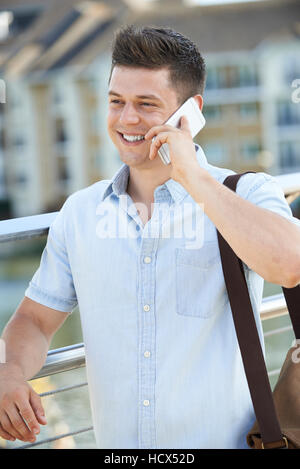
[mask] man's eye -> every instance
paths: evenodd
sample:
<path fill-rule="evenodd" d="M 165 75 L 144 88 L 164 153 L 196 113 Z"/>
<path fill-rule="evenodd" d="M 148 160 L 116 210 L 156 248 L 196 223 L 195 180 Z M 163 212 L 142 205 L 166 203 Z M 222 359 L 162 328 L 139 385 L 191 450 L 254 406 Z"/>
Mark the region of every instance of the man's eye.
<path fill-rule="evenodd" d="M 144 103 L 141 103 L 141 105 L 146 106 L 154 106 L 154 104 L 146 102 L 142 102 Z"/>
<path fill-rule="evenodd" d="M 112 100 L 111 99 L 110 104 L 119 104 L 122 102 L 120 100 L 114 99 L 116 100 Z"/>

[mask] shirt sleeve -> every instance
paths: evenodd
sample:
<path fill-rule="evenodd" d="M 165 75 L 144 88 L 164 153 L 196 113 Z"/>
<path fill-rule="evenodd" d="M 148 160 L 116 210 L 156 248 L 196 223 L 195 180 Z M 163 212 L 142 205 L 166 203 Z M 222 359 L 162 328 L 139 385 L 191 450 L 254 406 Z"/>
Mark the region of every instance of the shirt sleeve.
<path fill-rule="evenodd" d="M 298 218 L 294 217 L 290 207 L 285 198 L 283 190 L 275 177 L 272 176 L 265 173 L 248 173 L 250 174 L 243 175 L 238 182 L 237 189 L 237 193 L 257 206 L 270 210 L 278 214 L 287 219 L 294 224 L 300 229 L 300 221 Z M 245 265 L 248 269 L 250 268 Z"/>
<path fill-rule="evenodd" d="M 245 175 L 240 179 L 241 185 L 240 189 L 241 193 L 246 193 L 245 198 L 256 205 L 274 212 L 288 219 L 293 223 L 300 227 L 300 220 L 293 216 L 291 209 L 285 198 L 284 193 L 280 185 L 274 177 L 265 173 L 250 173 Z M 244 177 L 246 179 L 242 181 Z"/>
<path fill-rule="evenodd" d="M 70 266 L 68 256 L 65 239 L 65 230 L 64 230 L 66 214 L 66 202 L 50 227 L 46 245 L 42 254 L 39 268 L 36 271 L 25 292 L 25 296 L 39 303 L 51 308 L 65 312 L 72 312 L 77 305 L 77 300 Z"/>

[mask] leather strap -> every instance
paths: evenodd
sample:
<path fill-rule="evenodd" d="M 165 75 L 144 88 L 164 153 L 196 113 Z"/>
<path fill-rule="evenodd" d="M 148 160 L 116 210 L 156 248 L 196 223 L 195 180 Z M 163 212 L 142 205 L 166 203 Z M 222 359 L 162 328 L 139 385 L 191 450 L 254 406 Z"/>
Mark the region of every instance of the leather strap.
<path fill-rule="evenodd" d="M 264 358 L 258 333 L 253 312 L 247 284 L 244 273 L 242 261 L 237 256 L 229 245 L 217 230 L 223 273 L 231 308 L 238 341 L 251 397 L 258 424 L 260 429 L 263 444 L 265 448 L 277 448 L 286 446 L 282 435 L 275 408 L 271 389 Z M 283 288 L 284 293 L 296 337 L 300 337 L 300 315 L 297 311 L 300 304 L 300 284 L 296 287 L 291 289 Z M 234 191 L 236 190 L 237 182 L 242 175 L 250 172 L 228 176 L 223 183 L 229 188 Z"/>

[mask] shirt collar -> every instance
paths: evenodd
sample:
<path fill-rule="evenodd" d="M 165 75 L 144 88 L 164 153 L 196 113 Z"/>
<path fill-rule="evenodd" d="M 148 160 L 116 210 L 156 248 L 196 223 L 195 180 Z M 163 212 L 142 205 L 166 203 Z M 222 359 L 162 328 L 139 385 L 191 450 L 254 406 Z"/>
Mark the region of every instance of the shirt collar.
<path fill-rule="evenodd" d="M 108 185 L 103 194 L 101 199 L 102 201 L 112 193 L 119 197 L 121 194 L 125 194 L 127 189 L 129 174 L 129 165 L 123 164 L 115 174 Z M 181 184 L 174 180 L 170 178 L 163 185 L 159 186 L 155 189 L 156 193 L 162 187 L 164 191 L 166 186 L 171 196 L 175 202 L 179 203 L 188 193 Z M 208 163 L 206 157 L 202 149 L 199 145 L 195 144 L 197 161 L 202 168 L 208 168 Z"/>

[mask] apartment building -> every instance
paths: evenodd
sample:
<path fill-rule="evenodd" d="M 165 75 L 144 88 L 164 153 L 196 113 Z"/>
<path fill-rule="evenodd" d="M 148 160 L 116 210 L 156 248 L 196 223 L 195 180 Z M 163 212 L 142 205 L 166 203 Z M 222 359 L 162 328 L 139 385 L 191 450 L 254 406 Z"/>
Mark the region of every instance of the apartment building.
<path fill-rule="evenodd" d="M 296 96 L 295 86 L 300 75 L 300 39 L 289 38 L 281 41 L 267 41 L 248 53 L 232 52 L 208 54 L 206 58 L 207 66 L 207 81 L 204 96 L 204 112 L 208 124 L 198 138 L 206 152 L 208 159 L 214 164 L 231 167 L 237 171 L 252 170 L 265 170 L 272 174 L 283 174 L 300 171 L 300 106 Z"/>
<path fill-rule="evenodd" d="M 299 142 L 300 105 L 293 97 L 295 80 L 300 77 L 300 43 L 295 20 L 299 11 L 299 2 L 275 0 L 237 6 L 187 8 L 176 1 L 176 13 L 166 1 L 158 16 L 158 8 L 148 11 L 130 12 L 112 8 L 96 10 L 83 10 L 62 4 L 61 11 L 51 11 L 41 17 L 43 28 L 39 27 L 39 21 L 29 32 L 24 42 L 15 53 L 3 61 L 2 69 L 7 82 L 7 101 L 0 124 L 0 133 L 5 141 L 3 149 L 7 193 L 12 207 L 12 216 L 22 216 L 58 209 L 69 194 L 103 178 L 110 178 L 122 163 L 106 132 L 107 82 L 110 66 L 109 47 L 113 32 L 122 22 L 170 26 L 190 36 L 199 46 L 207 63 L 207 77 L 203 109 L 207 124 L 195 139 L 205 150 L 209 162 L 239 171 L 268 171 L 271 175 L 300 171 Z M 107 2 L 87 2 L 93 5 Z M 1 153 L 0 149 L 0 177 L 1 173 Z"/>

